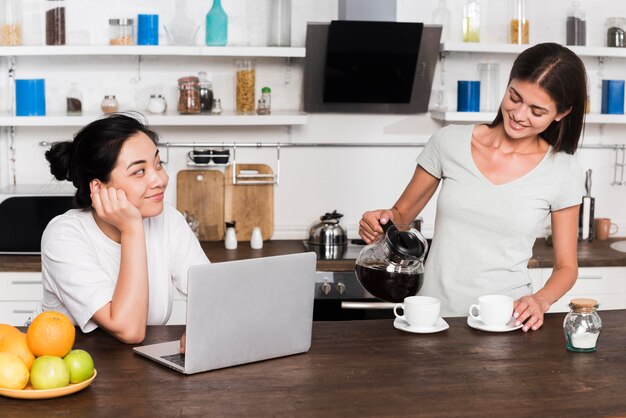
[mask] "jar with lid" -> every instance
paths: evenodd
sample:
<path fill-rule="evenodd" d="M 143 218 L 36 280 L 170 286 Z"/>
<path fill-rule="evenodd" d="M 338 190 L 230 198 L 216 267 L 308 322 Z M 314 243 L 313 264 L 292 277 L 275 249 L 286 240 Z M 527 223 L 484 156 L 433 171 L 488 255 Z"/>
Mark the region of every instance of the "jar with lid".
<path fill-rule="evenodd" d="M 208 80 L 206 72 L 202 71 L 198 73 L 201 110 L 202 113 L 210 113 L 212 109 L 213 101 L 213 96 L 212 83 Z"/>
<path fill-rule="evenodd" d="M 626 18 L 620 17 L 611 17 L 606 20 L 606 47 L 626 47 Z"/>
<path fill-rule="evenodd" d="M 221 100 L 219 99 L 213 99 L 213 103 L 211 111 L 211 114 L 216 115 L 220 115 L 222 112 Z"/>
<path fill-rule="evenodd" d="M 134 45 L 134 19 L 121 18 L 119 19 L 109 19 L 109 45 Z"/>
<path fill-rule="evenodd" d="M 511 15 L 509 29 L 509 41 L 513 44 L 529 44 L 529 22 L 526 16 L 526 4 L 525 0 L 511 0 Z"/>
<path fill-rule="evenodd" d="M 66 0 L 45 0 L 45 23 L 46 45 L 65 45 L 66 41 L 66 25 L 65 20 Z"/>
<path fill-rule="evenodd" d="M 584 11 L 580 8 L 580 1 L 573 1 L 569 10 L 568 10 L 566 22 L 566 45 L 579 46 L 586 46 L 586 19 Z"/>
<path fill-rule="evenodd" d="M 0 45 L 7 45 L 11 46 L 22 45 L 22 17 L 20 3 L 21 5 L 21 0 L 0 0 Z"/>
<path fill-rule="evenodd" d="M 101 103 L 101 109 L 105 114 L 117 112 L 119 107 L 119 104 L 117 100 L 115 95 L 106 95 Z"/>
<path fill-rule="evenodd" d="M 466 0 L 463 9 L 463 42 L 480 42 L 480 3 L 476 0 Z"/>
<path fill-rule="evenodd" d="M 198 114 L 201 110 L 201 105 L 199 85 L 199 81 L 198 77 L 193 76 L 178 78 L 179 97 L 177 110 L 181 114 Z"/>
<path fill-rule="evenodd" d="M 268 46 L 290 46 L 291 44 L 291 0 L 270 0 L 269 7 L 268 30 Z"/>
<path fill-rule="evenodd" d="M 147 107 L 147 111 L 153 114 L 161 114 L 166 112 L 167 106 L 166 102 L 164 98 L 161 94 L 152 94 L 149 99 Z"/>
<path fill-rule="evenodd" d="M 262 93 L 257 106 L 257 114 L 262 115 L 267 115 L 271 114 L 271 89 L 268 87 L 263 87 L 261 91 Z"/>
<path fill-rule="evenodd" d="M 602 328 L 602 322 L 597 312 L 598 305 L 597 301 L 593 299 L 580 298 L 578 299 L 572 299 L 569 305 L 570 311 L 565 317 L 563 325 L 567 349 L 576 352 L 592 352 L 596 350 L 597 341 Z"/>
<path fill-rule="evenodd" d="M 235 60 L 236 72 L 236 112 L 240 114 L 247 114 L 254 113 L 255 109 L 255 67 L 253 61 L 249 60 Z"/>
<path fill-rule="evenodd" d="M 70 90 L 68 91 L 66 100 L 67 104 L 67 115 L 72 116 L 78 116 L 82 115 L 82 93 L 78 88 L 77 83 L 73 82 L 72 81 Z"/>

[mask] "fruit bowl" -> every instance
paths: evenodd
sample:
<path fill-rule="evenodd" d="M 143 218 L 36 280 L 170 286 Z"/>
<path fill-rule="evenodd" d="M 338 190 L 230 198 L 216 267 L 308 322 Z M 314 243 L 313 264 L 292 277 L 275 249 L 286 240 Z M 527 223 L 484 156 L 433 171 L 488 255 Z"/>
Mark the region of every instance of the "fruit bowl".
<path fill-rule="evenodd" d="M 46 389 L 38 390 L 32 389 L 30 383 L 22 390 L 6 389 L 0 388 L 0 395 L 13 398 L 24 399 L 46 399 L 64 396 L 80 391 L 90 385 L 96 377 L 97 372 L 94 368 L 94 373 L 92 377 L 85 381 L 75 384 L 71 384 L 64 387 L 53 389 Z"/>

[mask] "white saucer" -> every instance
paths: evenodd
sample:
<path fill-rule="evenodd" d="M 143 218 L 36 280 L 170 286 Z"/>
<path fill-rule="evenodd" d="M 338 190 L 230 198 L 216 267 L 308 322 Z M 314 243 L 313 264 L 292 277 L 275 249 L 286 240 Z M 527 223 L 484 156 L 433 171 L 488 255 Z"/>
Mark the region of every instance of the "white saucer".
<path fill-rule="evenodd" d="M 398 318 L 395 319 L 393 324 L 396 329 L 407 332 L 416 333 L 434 333 L 442 331 L 448 329 L 449 325 L 443 318 L 439 317 L 437 321 L 433 327 L 413 327 L 408 324 L 405 320 Z"/>
<path fill-rule="evenodd" d="M 489 326 L 485 325 L 482 321 L 476 319 L 468 315 L 467 320 L 467 324 L 471 327 L 480 330 L 490 332 L 507 332 L 516 330 L 522 328 L 523 324 L 516 326 L 515 323 L 516 319 L 512 318 L 506 325 L 502 326 Z"/>

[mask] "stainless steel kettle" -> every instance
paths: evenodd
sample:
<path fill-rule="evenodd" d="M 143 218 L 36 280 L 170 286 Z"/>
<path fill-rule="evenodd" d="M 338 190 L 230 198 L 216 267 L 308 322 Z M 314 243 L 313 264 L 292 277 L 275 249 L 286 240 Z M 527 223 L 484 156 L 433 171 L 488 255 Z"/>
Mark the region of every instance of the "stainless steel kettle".
<path fill-rule="evenodd" d="M 340 223 L 340 219 L 344 216 L 335 210 L 331 213 L 326 213 L 320 217 L 321 222 L 314 225 L 309 229 L 309 238 L 304 243 L 307 249 L 314 251 L 320 259 L 340 259 L 345 252 L 348 240 L 346 231 Z"/>

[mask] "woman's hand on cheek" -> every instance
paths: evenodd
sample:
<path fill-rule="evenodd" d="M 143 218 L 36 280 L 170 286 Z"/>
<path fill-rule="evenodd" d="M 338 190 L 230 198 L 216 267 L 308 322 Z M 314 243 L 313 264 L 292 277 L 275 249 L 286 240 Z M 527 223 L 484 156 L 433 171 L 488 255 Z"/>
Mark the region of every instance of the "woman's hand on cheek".
<path fill-rule="evenodd" d="M 92 190 L 91 199 L 92 197 L 92 206 L 100 218 L 106 222 L 114 226 L 121 231 L 125 230 L 137 222 L 141 222 L 142 218 L 140 211 L 127 199 L 124 191 L 110 187 L 101 186 L 96 189 Z"/>
<path fill-rule="evenodd" d="M 517 326 L 523 324 L 522 330 L 526 332 L 530 330 L 538 330 L 543 324 L 544 313 L 550 308 L 550 303 L 542 297 L 535 294 L 533 295 L 523 297 L 514 302 L 514 313 L 513 315 L 516 320 L 515 325 Z"/>

